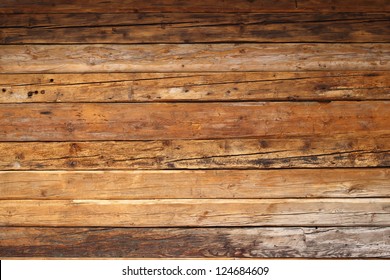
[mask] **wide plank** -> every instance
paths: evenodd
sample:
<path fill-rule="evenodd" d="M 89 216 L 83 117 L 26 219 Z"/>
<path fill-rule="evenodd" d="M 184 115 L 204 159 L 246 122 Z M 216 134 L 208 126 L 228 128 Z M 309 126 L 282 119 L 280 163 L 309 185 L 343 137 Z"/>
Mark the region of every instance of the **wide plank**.
<path fill-rule="evenodd" d="M 17 227 L 2 227 L 0 231 L 0 257 L 39 257 L 70 258 L 75 257 L 98 258 L 220 258 L 384 258 L 390 258 L 390 227 L 322 227 L 318 228 L 310 227 L 280 227 L 204 228 L 83 228 Z"/>
<path fill-rule="evenodd" d="M 74 104 L 70 103 L 32 104 L 0 104 L 0 141 L 62 141 L 93 140 L 148 140 L 193 139 L 244 138 L 255 137 L 284 137 L 327 136 L 331 134 L 336 136 L 381 135 L 390 134 L 390 102 L 370 101 L 366 102 L 360 101 L 340 102 L 336 101 L 327 103 L 309 102 L 262 102 L 253 103 L 249 102 L 241 103 L 228 102 L 220 103 L 144 103 L 134 104 L 112 103 L 86 103 Z"/>
<path fill-rule="evenodd" d="M 199 226 L 203 227 L 224 226 L 330 226 L 338 225 L 343 226 L 390 226 L 390 198 L 375 198 L 331 199 L 326 199 L 164 199 L 142 200 L 2 200 L 0 206 L 0 226 L 101 226 L 124 227 L 176 227 Z"/>
<path fill-rule="evenodd" d="M 288 168 L 353 167 L 390 167 L 390 135 L 378 137 L 367 136 L 359 137 L 355 135 L 349 138 L 327 137 L 305 137 L 283 139 L 273 138 L 208 140 L 175 140 L 149 141 L 57 142 L 0 142 L 0 169 L 5 170 L 89 170 L 104 169 L 108 170 L 127 169 L 227 169 Z"/>
<path fill-rule="evenodd" d="M 62 44 L 93 43 L 191 43 L 254 42 L 258 43 L 269 42 L 356 42 L 390 42 L 390 13 L 302 13 L 252 14 L 194 13 L 161 13 L 105 14 L 80 13 L 82 14 L 4 14 L 0 19 L 0 43 L 7 44 L 51 43 Z"/>
<path fill-rule="evenodd" d="M 30 73 L 39 72 L 62 73 L 97 72 L 177 72 L 244 71 L 279 71 L 342 70 L 355 71 L 390 70 L 390 44 L 371 43 L 359 44 L 316 44 L 312 43 L 302 44 L 271 44 L 139 44 L 135 45 L 111 44 L 56 45 L 0 45 L 0 73 Z"/>
<path fill-rule="evenodd" d="M 72 74 L 0 74 L 0 103 L 49 102 L 134 102 L 215 101 L 271 101 L 318 100 L 322 101 L 341 100 L 390 100 L 390 71 L 376 71 L 370 72 L 360 71 L 314 71 L 312 72 L 241 72 L 177 73 L 94 73 Z"/>
<path fill-rule="evenodd" d="M 0 4 L 0 12 L 25 13 L 79 13 L 80 11 L 92 13 L 100 13 L 110 11 L 111 13 L 132 12 L 225 12 L 277 12 L 284 11 L 291 12 L 314 11 L 337 11 L 348 12 L 352 11 L 365 12 L 375 12 L 390 11 L 390 3 L 386 0 L 286 0 L 263 0 L 259 1 L 251 0 L 227 0 L 223 1 L 207 0 L 188 1 L 174 0 L 151 0 L 147 1 L 137 0 L 113 0 L 107 1 L 85 0 L 43 0 L 39 1 L 29 0 L 3 0 Z"/>
<path fill-rule="evenodd" d="M 321 198 L 390 197 L 390 169 L 374 168 L 376 169 L 320 169 L 246 170 L 164 171 L 58 171 L 34 172 L 0 171 L 0 199 L 153 199 L 176 198 L 180 199 L 213 198 L 302 198 L 311 197 Z"/>

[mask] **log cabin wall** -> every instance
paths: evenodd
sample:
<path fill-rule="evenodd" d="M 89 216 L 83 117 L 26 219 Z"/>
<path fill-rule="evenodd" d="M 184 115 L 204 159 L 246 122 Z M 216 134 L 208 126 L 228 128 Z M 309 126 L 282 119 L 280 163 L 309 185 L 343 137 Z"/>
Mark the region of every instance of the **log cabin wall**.
<path fill-rule="evenodd" d="M 390 258 L 390 0 L 284 0 L 190 1 L 168 0 L 55 1 L 1 0 L 0 8 L 0 257 L 55 258 L 83 257 L 126 258 Z"/>

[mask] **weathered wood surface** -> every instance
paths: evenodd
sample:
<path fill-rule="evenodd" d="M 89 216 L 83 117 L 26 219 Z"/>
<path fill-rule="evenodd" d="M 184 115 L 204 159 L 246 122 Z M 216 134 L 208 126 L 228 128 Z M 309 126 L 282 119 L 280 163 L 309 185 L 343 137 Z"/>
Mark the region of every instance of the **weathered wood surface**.
<path fill-rule="evenodd" d="M 0 103 L 45 102 L 144 102 L 211 101 L 270 101 L 317 100 L 323 101 L 338 100 L 390 100 L 390 72 L 384 71 L 365 72 L 347 71 L 315 71 L 313 72 L 253 72 L 167 73 L 96 73 L 74 74 L 0 74 Z"/>
<path fill-rule="evenodd" d="M 87 12 L 107 12 L 108 9 L 111 13 L 132 12 L 215 12 L 221 13 L 234 12 L 282 12 L 286 11 L 291 13 L 304 11 L 349 12 L 355 11 L 362 12 L 377 12 L 390 11 L 390 3 L 386 0 L 281 0 L 276 1 L 272 0 L 227 0 L 223 1 L 207 0 L 188 1 L 172 0 L 152 0 L 148 1 L 138 0 L 113 0 L 107 1 L 85 0 L 57 0 L 54 2 L 51 0 L 42 0 L 38 2 L 33 0 L 3 0 L 0 3 L 0 12 L 25 13 L 79 13 L 80 11 Z"/>
<path fill-rule="evenodd" d="M 125 141 L 113 142 L 109 141 L 99 142 L 0 142 L 0 169 L 5 170 L 87 170 L 106 169 L 110 170 L 121 169 L 220 169 L 277 168 L 308 168 L 331 167 L 390 167 L 390 136 L 373 137 L 368 135 L 362 137 L 354 136 L 349 138 L 327 137 L 318 137 L 279 139 L 268 138 L 248 139 L 201 140 Z"/>
<path fill-rule="evenodd" d="M 70 171 L 22 172 L 12 172 L 0 171 L 0 199 L 156 199 L 173 198 L 184 199 L 193 198 L 297 198 L 316 197 L 320 198 L 357 197 L 390 197 L 390 169 L 324 169 L 246 170 L 168 171 L 84 171 L 74 172 Z"/>
<path fill-rule="evenodd" d="M 378 102 L 374 101 L 366 102 L 360 101 L 340 102 L 336 101 L 327 103 L 307 102 L 207 103 L 181 103 L 175 104 L 157 103 L 125 104 L 120 103 L 104 104 L 85 103 L 77 104 L 0 104 L 0 141 L 66 141 L 89 140 L 144 140 L 244 138 L 255 137 L 288 137 L 327 136 L 331 134 L 335 136 L 386 135 L 390 133 L 390 103 L 386 101 Z"/>
<path fill-rule="evenodd" d="M 332 226 L 336 225 L 349 226 L 390 226 L 390 198 L 375 198 L 331 199 L 326 199 L 164 199 L 142 200 L 3 200 L 0 206 L 0 226 L 99 226 L 122 227 L 184 227 L 195 226 L 199 227 L 226 226 Z"/>
<path fill-rule="evenodd" d="M 63 228 L 4 227 L 0 229 L 0 257 L 52 257 L 56 258 L 71 257 L 158 258 L 293 258 L 390 258 L 390 227 L 300 227 L 222 228 Z"/>
<path fill-rule="evenodd" d="M 0 73 L 28 73 L 39 72 L 60 73 L 93 72 L 177 72 L 244 71 L 274 71 L 347 70 L 355 71 L 362 70 L 390 70 L 390 44 L 325 44 L 293 44 L 271 44 L 148 44 L 126 45 L 115 44 L 71 45 L 0 45 L 0 52 L 1 61 L 0 68 Z"/>
<path fill-rule="evenodd" d="M 160 13 L 142 14 L 6 14 L 0 17 L 0 43 L 9 44 L 44 43 L 70 44 L 75 43 L 195 43 L 236 42 L 299 42 L 369 42 L 390 42 L 390 13 L 332 13 L 328 14 L 318 13 L 293 14 L 289 13 L 277 14 L 256 14 L 188 13 Z"/>

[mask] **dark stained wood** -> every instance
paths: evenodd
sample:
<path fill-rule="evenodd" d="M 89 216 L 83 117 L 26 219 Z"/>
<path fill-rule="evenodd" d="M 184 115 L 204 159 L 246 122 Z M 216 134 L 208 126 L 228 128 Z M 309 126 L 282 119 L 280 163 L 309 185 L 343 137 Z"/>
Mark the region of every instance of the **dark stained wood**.
<path fill-rule="evenodd" d="M 109 170 L 138 169 L 216 169 L 281 168 L 359 167 L 390 167 L 390 135 L 378 137 L 366 136 L 361 137 L 355 136 L 343 138 L 337 137 L 316 137 L 280 139 L 274 138 L 202 140 L 141 141 L 97 142 L 0 142 L 0 169 L 5 170 L 94 170 L 105 169 Z"/>
<path fill-rule="evenodd" d="M 101 73 L 69 74 L 0 74 L 0 103 L 45 102 L 162 102 L 187 101 L 257 101 L 278 100 L 282 101 L 305 100 L 390 100 L 390 72 L 386 71 L 363 72 L 349 71 L 315 71 L 313 72 L 263 72 L 187 73 Z"/>
<path fill-rule="evenodd" d="M 87 12 L 107 12 L 108 9 L 111 13 L 126 12 L 205 12 L 217 12 L 221 13 L 226 12 L 278 12 L 282 11 L 293 12 L 311 11 L 350 12 L 354 11 L 363 12 L 375 12 L 390 11 L 390 3 L 386 0 L 292 0 L 227 0 L 223 1 L 207 0 L 188 1 L 174 0 L 151 0 L 147 1 L 139 0 L 113 0 L 107 1 L 85 0 L 43 0 L 39 1 L 31 0 L 3 0 L 0 4 L 0 12 L 27 13 L 79 13 L 80 11 Z"/>
<path fill-rule="evenodd" d="M 316 14 L 310 13 L 257 14 L 187 13 L 161 13 L 141 14 L 6 14 L 0 17 L 0 43 L 7 44 L 48 43 L 64 44 L 85 43 L 189 43 L 242 42 L 351 42 L 390 42 L 390 13 L 320 13 Z"/>
<path fill-rule="evenodd" d="M 0 226 L 79 226 L 92 227 L 96 226 L 121 227 L 179 227 L 252 226 L 332 226 L 336 225 L 351 226 L 390 226 L 390 198 L 380 198 L 326 199 L 321 199 L 163 199 L 141 200 L 13 200 L 2 200 L 0 206 Z"/>
<path fill-rule="evenodd" d="M 105 104 L 98 103 L 68 104 L 0 104 L 0 141 L 57 141 L 98 140 L 157 140 L 180 139 L 209 139 L 263 137 L 290 137 L 327 136 L 331 134 L 335 136 L 385 135 L 390 133 L 390 103 L 386 101 L 380 102 L 373 101 L 367 102 L 340 102 L 336 101 L 328 103 L 309 102 L 289 103 L 284 102 L 242 103 L 187 103 L 169 104 L 161 103 L 123 104 L 119 103 Z M 297 124 L 292 127 L 291 123 Z"/>
<path fill-rule="evenodd" d="M 353 71 L 363 71 L 390 70 L 390 44 L 371 43 L 359 44 L 303 44 L 297 43 L 285 44 L 271 43 L 269 44 L 139 44 L 135 45 L 117 44 L 50 45 L 0 45 L 0 73 L 32 73 L 37 72 L 60 73 L 101 72 L 198 72 L 202 73 L 216 71 L 226 72 L 231 71 L 314 71 L 325 70 L 340 71 L 344 70 Z"/>
<path fill-rule="evenodd" d="M 101 228 L 45 228 L 23 227 L 2 227 L 0 231 L 0 257 L 48 257 L 61 258 L 66 257 L 111 258 L 246 258 L 390 258 L 390 227 L 322 227 L 318 228 L 310 227 L 285 227 L 223 228 Z"/>
<path fill-rule="evenodd" d="M 390 169 L 320 169 L 253 170 L 246 170 L 166 171 L 86 171 L 74 172 L 70 171 L 20 172 L 10 172 L 0 171 L 0 199 L 153 199 L 176 198 L 180 199 L 193 198 L 295 198 L 316 197 L 321 198 L 390 197 Z"/>

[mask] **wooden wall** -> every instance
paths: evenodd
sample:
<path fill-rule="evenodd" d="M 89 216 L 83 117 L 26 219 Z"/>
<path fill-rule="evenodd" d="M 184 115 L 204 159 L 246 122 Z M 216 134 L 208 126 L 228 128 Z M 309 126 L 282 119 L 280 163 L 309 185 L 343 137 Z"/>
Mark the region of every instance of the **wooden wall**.
<path fill-rule="evenodd" d="M 287 258 L 390 258 L 390 1 L 386 0 L 280 0 L 202 0 L 196 1 L 158 0 L 64 1 L 1 0 L 0 8 L 0 257 L 175 258 Z"/>

